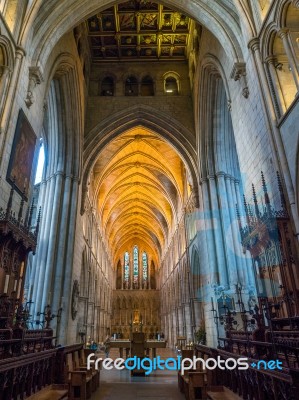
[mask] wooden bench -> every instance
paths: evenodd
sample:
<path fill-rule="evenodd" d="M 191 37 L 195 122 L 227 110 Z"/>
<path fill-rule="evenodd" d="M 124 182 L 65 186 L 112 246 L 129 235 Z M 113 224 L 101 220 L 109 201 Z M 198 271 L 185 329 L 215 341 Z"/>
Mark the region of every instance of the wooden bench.
<path fill-rule="evenodd" d="M 92 388 L 92 370 L 78 370 L 73 362 L 72 353 L 68 353 L 66 356 L 67 367 L 70 396 L 70 400 L 74 400 L 78 399 L 81 400 L 85 400 L 91 396 Z"/>
<path fill-rule="evenodd" d="M 207 373 L 202 371 L 190 371 L 189 373 L 183 376 L 184 388 L 184 392 L 186 400 L 194 400 L 195 398 L 206 399 L 207 397 Z"/>
<path fill-rule="evenodd" d="M 211 400 L 244 400 L 239 396 L 235 393 L 229 389 L 223 386 L 212 386 L 208 388 L 207 394 L 207 398 Z"/>
<path fill-rule="evenodd" d="M 100 369 L 95 369 L 95 365 L 93 364 L 91 365 L 91 369 L 87 371 L 87 364 L 86 362 L 89 351 L 84 352 L 84 349 L 80 350 L 82 351 L 77 351 L 73 353 L 73 358 L 75 370 L 86 371 L 90 373 L 92 377 L 92 387 L 91 389 L 93 393 L 99 386 L 100 382 Z M 100 362 L 99 367 L 101 367 L 101 363 Z"/>
<path fill-rule="evenodd" d="M 65 387 L 65 385 L 49 385 L 36 393 L 27 398 L 26 400 L 64 400 L 68 399 L 68 388 Z"/>
<path fill-rule="evenodd" d="M 181 358 L 183 359 L 187 358 L 192 359 L 194 354 L 194 351 L 189 349 L 187 350 L 181 350 Z M 183 393 L 184 391 L 184 380 L 182 374 L 181 376 L 181 371 L 178 371 L 178 386 L 179 390 Z M 186 371 L 185 374 L 188 374 L 188 371 Z"/>

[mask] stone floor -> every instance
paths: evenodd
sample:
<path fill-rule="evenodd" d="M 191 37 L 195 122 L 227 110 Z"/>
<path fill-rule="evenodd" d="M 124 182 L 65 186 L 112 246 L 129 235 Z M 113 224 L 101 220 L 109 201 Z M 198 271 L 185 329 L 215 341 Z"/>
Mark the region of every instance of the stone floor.
<path fill-rule="evenodd" d="M 182 400 L 186 397 L 179 392 L 177 384 L 177 371 L 156 371 L 147 377 L 137 376 L 132 377 L 130 371 L 126 370 L 119 371 L 114 369 L 112 370 L 101 370 L 101 380 L 99 390 L 92 395 L 91 400 L 133 400 L 137 399 L 144 400 Z M 175 357 L 174 353 L 168 349 L 162 349 L 156 352 L 161 358 L 165 359 L 169 357 Z M 109 356 L 114 359 L 120 356 L 114 349 Z"/>

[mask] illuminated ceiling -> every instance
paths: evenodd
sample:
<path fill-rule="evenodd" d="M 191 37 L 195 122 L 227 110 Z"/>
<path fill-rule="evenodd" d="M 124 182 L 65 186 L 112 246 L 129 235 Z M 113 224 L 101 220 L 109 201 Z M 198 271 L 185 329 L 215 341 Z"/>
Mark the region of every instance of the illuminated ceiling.
<path fill-rule="evenodd" d="M 86 21 L 93 62 L 130 61 L 136 60 L 143 61 L 165 60 L 170 61 L 186 60 L 188 43 L 190 36 L 190 29 L 193 21 L 185 15 L 155 2 L 144 0 L 131 0 L 114 6 L 107 9 L 90 18 Z"/>
<path fill-rule="evenodd" d="M 156 134 L 142 127 L 136 127 L 111 141 L 100 154 L 93 170 L 95 195 L 97 199 L 102 231 L 105 236 L 115 262 L 129 249 L 136 244 L 142 249 L 147 251 L 153 261 L 157 265 L 170 236 L 176 227 L 183 204 L 184 194 L 184 164 L 172 147 Z"/>

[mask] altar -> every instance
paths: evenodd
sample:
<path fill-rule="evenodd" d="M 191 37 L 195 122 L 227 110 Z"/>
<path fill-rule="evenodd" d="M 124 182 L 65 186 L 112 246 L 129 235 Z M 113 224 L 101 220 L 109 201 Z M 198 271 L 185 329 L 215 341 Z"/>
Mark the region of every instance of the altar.
<path fill-rule="evenodd" d="M 131 341 L 128 339 L 118 339 L 114 340 L 110 340 L 110 348 L 118 348 L 119 350 L 120 358 L 124 358 L 124 349 L 125 351 L 125 356 L 127 359 L 130 355 L 131 345 Z M 151 356 L 152 358 L 156 357 L 156 349 L 159 348 L 166 348 L 166 341 L 150 340 L 145 340 L 144 345 L 145 354 L 148 358 L 150 355 L 150 350 L 151 352 Z"/>

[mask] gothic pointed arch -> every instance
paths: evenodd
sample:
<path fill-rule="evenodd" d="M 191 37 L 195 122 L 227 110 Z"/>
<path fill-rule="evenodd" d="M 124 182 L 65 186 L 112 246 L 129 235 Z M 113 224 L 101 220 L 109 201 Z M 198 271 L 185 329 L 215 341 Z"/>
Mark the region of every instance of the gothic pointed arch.
<path fill-rule="evenodd" d="M 71 11 L 67 5 L 61 4 L 60 7 L 55 7 L 55 1 L 50 9 L 39 8 L 38 2 L 32 11 L 29 19 L 34 35 L 34 39 L 32 45 L 32 51 L 34 55 L 34 62 L 45 62 L 53 47 L 61 36 L 72 29 L 74 25 L 78 25 L 87 16 L 114 5 L 116 1 L 108 1 L 88 0 L 88 14 L 86 10 L 86 1 L 75 0 Z M 204 26 L 208 27 L 224 48 L 228 50 L 231 59 L 239 61 L 243 61 L 241 26 L 239 18 L 238 11 L 240 12 L 242 18 L 244 18 L 244 14 L 243 10 L 239 8 L 237 12 L 234 4 L 230 2 L 229 6 L 219 1 L 215 1 L 211 4 L 202 0 L 197 0 L 191 3 L 187 2 L 183 6 L 179 0 L 174 0 L 172 6 L 183 12 L 196 20 Z M 22 36 L 22 42 L 25 42 L 29 33 L 28 31 L 23 31 Z M 54 35 L 51 29 L 54 22 L 57 26 Z M 59 12 L 59 23 L 57 24 L 57 12 Z M 56 35 L 59 31 L 61 35 Z"/>
<path fill-rule="evenodd" d="M 170 120 L 162 113 L 148 106 L 140 105 L 121 111 L 105 119 L 88 133 L 85 140 L 84 149 L 83 186 L 83 190 L 86 194 L 88 177 L 100 151 L 112 140 L 116 138 L 124 132 L 139 126 L 154 132 L 160 136 L 176 149 L 188 167 L 190 175 L 192 178 L 194 191 L 196 202 L 198 205 L 197 188 L 198 179 L 197 174 L 196 161 L 195 141 L 194 134 L 173 118 Z M 83 211 L 84 199 L 82 201 L 81 213 Z"/>

